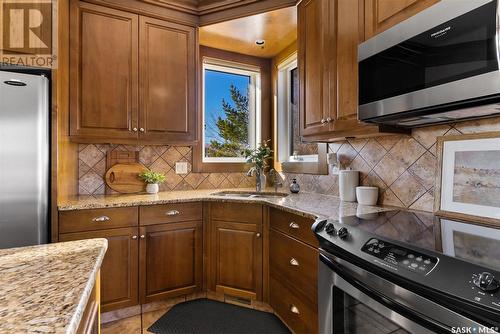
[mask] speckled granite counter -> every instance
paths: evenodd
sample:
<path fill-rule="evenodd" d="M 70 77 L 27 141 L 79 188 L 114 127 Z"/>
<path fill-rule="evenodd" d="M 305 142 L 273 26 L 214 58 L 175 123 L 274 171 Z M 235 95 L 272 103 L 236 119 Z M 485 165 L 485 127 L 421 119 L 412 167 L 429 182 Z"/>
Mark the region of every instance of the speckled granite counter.
<path fill-rule="evenodd" d="M 180 191 L 161 192 L 154 195 L 145 194 L 123 195 L 91 196 L 83 196 L 67 199 L 59 204 L 59 211 L 86 209 L 148 205 L 182 202 L 207 201 L 228 201 L 244 203 L 260 203 L 275 207 L 312 218 L 321 217 L 336 219 L 340 217 L 359 214 L 364 214 L 395 209 L 388 207 L 362 206 L 355 203 L 345 202 L 341 202 L 338 197 L 313 193 L 302 192 L 298 194 L 290 194 L 286 197 L 270 198 L 245 198 L 229 196 L 222 197 L 213 194 L 222 191 L 246 191 L 255 189 L 221 189 L 215 190 L 202 190 Z"/>
<path fill-rule="evenodd" d="M 92 239 L 86 240 L 0 250 L 0 333 L 75 333 L 78 327 L 89 298 L 95 283 L 95 277 L 100 267 L 107 248 L 107 239 Z"/>

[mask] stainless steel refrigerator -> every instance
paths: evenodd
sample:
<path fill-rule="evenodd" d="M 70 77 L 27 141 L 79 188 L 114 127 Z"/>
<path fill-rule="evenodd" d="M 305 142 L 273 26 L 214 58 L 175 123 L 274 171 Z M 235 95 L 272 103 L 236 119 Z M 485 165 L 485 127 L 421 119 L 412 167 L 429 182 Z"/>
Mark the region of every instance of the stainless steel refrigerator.
<path fill-rule="evenodd" d="M 6 248 L 47 243 L 49 230 L 50 164 L 49 91 L 49 81 L 47 77 L 42 75 L 0 71 L 0 248 Z"/>

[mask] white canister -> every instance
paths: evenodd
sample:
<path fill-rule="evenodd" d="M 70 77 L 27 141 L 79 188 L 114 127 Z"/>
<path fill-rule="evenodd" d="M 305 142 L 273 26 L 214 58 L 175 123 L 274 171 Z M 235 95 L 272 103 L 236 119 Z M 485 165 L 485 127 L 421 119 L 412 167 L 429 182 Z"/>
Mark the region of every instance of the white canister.
<path fill-rule="evenodd" d="M 356 202 L 356 188 L 359 184 L 359 171 L 349 170 L 340 170 L 339 173 L 339 193 L 341 201 Z"/>
<path fill-rule="evenodd" d="M 147 184 L 146 187 L 146 192 L 149 194 L 155 194 L 159 192 L 159 185 L 157 184 Z"/>
<path fill-rule="evenodd" d="M 377 204 L 379 188 L 377 187 L 366 186 L 362 186 L 360 187 L 356 187 L 356 195 L 358 203 L 362 205 L 366 205 L 373 206 Z"/>

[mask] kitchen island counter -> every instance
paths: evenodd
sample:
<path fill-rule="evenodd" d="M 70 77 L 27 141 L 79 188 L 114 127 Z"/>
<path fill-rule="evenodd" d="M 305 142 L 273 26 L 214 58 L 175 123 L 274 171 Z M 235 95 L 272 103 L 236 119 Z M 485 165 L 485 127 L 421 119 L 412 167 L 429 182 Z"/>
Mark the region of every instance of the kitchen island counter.
<path fill-rule="evenodd" d="M 58 243 L 0 250 L 0 333 L 76 333 L 92 293 L 107 247 L 107 239 L 92 239 L 81 241 Z"/>

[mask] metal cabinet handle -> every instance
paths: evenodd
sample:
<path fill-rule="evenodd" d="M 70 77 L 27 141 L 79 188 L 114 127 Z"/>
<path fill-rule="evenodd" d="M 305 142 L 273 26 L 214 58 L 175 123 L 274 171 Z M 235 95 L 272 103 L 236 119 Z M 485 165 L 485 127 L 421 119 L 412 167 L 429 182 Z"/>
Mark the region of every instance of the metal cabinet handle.
<path fill-rule="evenodd" d="M 168 216 L 173 216 L 178 215 L 181 213 L 177 210 L 169 210 L 171 211 L 167 211 L 165 214 Z"/>
<path fill-rule="evenodd" d="M 291 258 L 290 261 L 290 265 L 295 266 L 299 266 L 299 262 L 294 258 Z"/>
<path fill-rule="evenodd" d="M 139 130 L 141 132 L 145 132 L 145 129 L 141 127 Z"/>
<path fill-rule="evenodd" d="M 291 304 L 290 307 L 290 311 L 295 314 L 300 314 L 300 311 L 299 310 L 295 305 Z"/>
<path fill-rule="evenodd" d="M 325 119 L 321 119 L 321 124 L 323 124 L 327 123 L 327 120 Z"/>
<path fill-rule="evenodd" d="M 91 220 L 94 222 L 105 222 L 110 220 L 110 217 L 103 215 L 105 216 L 102 216 L 96 217 Z"/>
<path fill-rule="evenodd" d="M 332 122 L 333 119 L 331 117 L 327 117 L 326 122 L 328 123 Z"/>
<path fill-rule="evenodd" d="M 131 239 L 135 239 L 134 240 L 138 238 L 137 235 L 135 235 L 131 237 L 133 238 Z"/>
<path fill-rule="evenodd" d="M 143 239 L 145 238 L 145 235 L 140 235 L 140 238 Z"/>
<path fill-rule="evenodd" d="M 259 238 L 261 237 L 261 233 L 256 233 L 256 237 Z"/>
<path fill-rule="evenodd" d="M 293 229 L 299 229 L 300 227 L 298 224 L 293 221 L 291 223 L 290 221 L 289 227 Z"/>
<path fill-rule="evenodd" d="M 138 131 L 137 127 L 135 127 L 131 130 L 133 130 L 133 132 L 137 132 Z"/>

